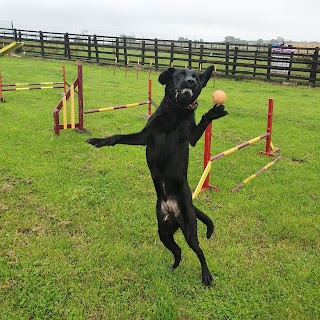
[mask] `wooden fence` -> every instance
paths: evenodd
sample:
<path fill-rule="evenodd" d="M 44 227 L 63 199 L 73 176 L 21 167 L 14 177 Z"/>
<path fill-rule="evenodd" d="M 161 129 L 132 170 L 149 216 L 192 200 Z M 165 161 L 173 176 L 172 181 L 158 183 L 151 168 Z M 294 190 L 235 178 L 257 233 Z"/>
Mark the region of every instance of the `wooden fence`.
<path fill-rule="evenodd" d="M 319 47 L 288 47 L 253 44 L 235 44 L 222 42 L 218 43 L 190 41 L 182 41 L 103 36 L 34 31 L 0 28 L 0 43 L 7 44 L 13 41 L 24 41 L 23 54 L 44 58 L 76 60 L 111 65 L 116 64 L 135 68 L 138 64 L 142 68 L 153 68 L 157 70 L 166 68 L 170 66 L 201 69 L 210 64 L 216 65 L 217 74 L 221 76 L 242 79 L 255 79 L 290 83 L 295 84 L 305 84 L 313 86 L 320 86 Z"/>

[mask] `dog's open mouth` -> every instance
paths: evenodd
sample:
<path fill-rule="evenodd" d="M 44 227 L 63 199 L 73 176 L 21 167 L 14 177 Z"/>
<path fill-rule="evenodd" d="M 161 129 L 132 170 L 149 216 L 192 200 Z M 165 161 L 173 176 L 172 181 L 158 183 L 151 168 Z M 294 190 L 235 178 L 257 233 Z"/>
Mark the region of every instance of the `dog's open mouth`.
<path fill-rule="evenodd" d="M 187 96 L 192 97 L 193 93 L 193 91 L 189 88 L 185 88 L 181 90 L 181 95 L 183 96 Z"/>
<path fill-rule="evenodd" d="M 193 90 L 189 88 L 185 88 L 181 90 L 177 90 L 176 93 L 175 97 L 177 102 L 184 104 L 190 104 L 191 100 L 192 102 Z"/>

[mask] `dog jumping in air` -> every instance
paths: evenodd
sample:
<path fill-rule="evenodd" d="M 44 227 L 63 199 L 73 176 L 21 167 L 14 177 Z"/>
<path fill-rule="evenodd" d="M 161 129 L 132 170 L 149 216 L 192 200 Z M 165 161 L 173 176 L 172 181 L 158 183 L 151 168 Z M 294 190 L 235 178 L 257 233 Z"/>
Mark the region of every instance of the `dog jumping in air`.
<path fill-rule="evenodd" d="M 213 278 L 208 268 L 204 254 L 199 245 L 197 230 L 197 218 L 207 226 L 206 237 L 210 238 L 214 230 L 214 225 L 209 217 L 193 205 L 191 189 L 188 184 L 187 176 L 189 153 L 189 143 L 194 147 L 207 127 L 212 121 L 227 115 L 224 106 L 215 105 L 203 115 L 201 121 L 196 125 L 195 118 L 196 100 L 199 95 L 210 79 L 213 71 L 213 66 L 209 66 L 203 73 L 198 73 L 192 70 L 170 68 L 162 72 L 159 77 L 159 82 L 166 87 L 163 100 L 155 112 L 148 120 L 146 125 L 140 132 L 120 135 L 115 135 L 104 138 L 91 138 L 86 141 L 96 147 L 113 146 L 117 144 L 136 145 L 146 146 L 146 157 L 157 196 L 156 210 L 158 223 L 158 231 L 160 239 L 166 248 L 170 250 L 175 258 L 171 270 L 177 268 L 181 259 L 181 249 L 174 239 L 174 233 L 180 228 L 189 246 L 196 254 L 200 262 L 202 271 L 202 282 L 209 286 L 212 282 Z"/>

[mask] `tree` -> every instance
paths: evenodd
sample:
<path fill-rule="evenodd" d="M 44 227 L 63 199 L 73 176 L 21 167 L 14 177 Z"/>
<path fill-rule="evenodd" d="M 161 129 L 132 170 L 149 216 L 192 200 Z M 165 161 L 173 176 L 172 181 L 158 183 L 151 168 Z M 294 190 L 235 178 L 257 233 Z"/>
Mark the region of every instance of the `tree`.
<path fill-rule="evenodd" d="M 241 40 L 240 38 L 236 38 L 232 36 L 226 36 L 224 42 L 227 42 L 235 44 L 247 44 L 247 41 L 245 40 Z"/>
<path fill-rule="evenodd" d="M 285 39 L 284 41 L 284 38 L 280 37 L 276 37 L 278 38 L 276 39 L 278 43 L 284 43 Z"/>
<path fill-rule="evenodd" d="M 224 42 L 235 42 L 236 38 L 232 36 L 226 36 Z"/>

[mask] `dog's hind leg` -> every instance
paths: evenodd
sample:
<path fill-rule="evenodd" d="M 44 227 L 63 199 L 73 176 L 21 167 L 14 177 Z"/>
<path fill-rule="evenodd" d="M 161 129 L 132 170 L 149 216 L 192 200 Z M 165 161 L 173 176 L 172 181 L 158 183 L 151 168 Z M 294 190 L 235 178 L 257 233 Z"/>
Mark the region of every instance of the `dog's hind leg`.
<path fill-rule="evenodd" d="M 207 239 L 209 239 L 213 233 L 214 231 L 214 225 L 211 219 L 205 214 L 200 210 L 194 206 L 195 211 L 196 215 L 197 218 L 201 221 L 207 226 L 207 230 L 206 235 Z"/>
<path fill-rule="evenodd" d="M 174 258 L 174 263 L 171 267 L 171 271 L 178 267 L 181 260 L 181 249 L 174 240 L 174 231 L 170 230 L 171 229 L 168 230 L 159 223 L 159 227 L 158 231 L 160 239 L 166 248 L 170 250 L 173 254 Z"/>
<path fill-rule="evenodd" d="M 197 233 L 197 221 L 195 215 L 194 217 L 190 217 L 189 222 L 183 226 L 181 226 L 182 231 L 189 246 L 192 250 L 196 253 L 201 265 L 202 271 L 202 282 L 207 286 L 211 285 L 213 278 L 208 268 L 204 254 L 201 248 L 200 249 Z"/>

